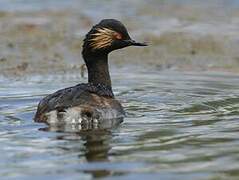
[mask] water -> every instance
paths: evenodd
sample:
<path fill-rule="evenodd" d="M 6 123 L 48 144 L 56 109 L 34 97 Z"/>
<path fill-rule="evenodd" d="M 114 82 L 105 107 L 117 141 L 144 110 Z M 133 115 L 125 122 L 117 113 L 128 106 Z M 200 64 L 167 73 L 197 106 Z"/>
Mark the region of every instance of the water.
<path fill-rule="evenodd" d="M 71 0 L 67 1 L 61 0 L 40 0 L 42 1 L 36 0 L 10 0 L 12 1 L 5 0 L 1 0 L 0 5 L 0 9 L 2 10 L 15 11 L 31 11 L 47 9 L 52 9 L 67 8 L 76 6 L 84 6 L 93 5 L 98 3 L 100 3 L 95 0 L 92 0 L 88 2 L 84 2 L 83 0 Z M 159 0 L 161 1 L 155 0 L 150 0 L 150 3 L 155 4 L 161 3 L 162 4 L 170 3 L 181 4 L 208 4 L 212 3 L 215 5 L 219 4 L 222 5 L 238 6 L 239 1 L 237 0 L 211 0 L 211 2 L 203 3 L 198 0 L 171 0 L 168 2 L 164 0 Z M 120 2 L 116 2 L 107 0 L 103 0 L 101 3 L 105 5 L 121 5 L 127 8 L 127 3 L 129 3 L 130 2 L 124 0 Z M 144 4 L 146 3 L 142 0 L 137 0 L 139 1 L 133 1 L 130 3 L 137 4 Z"/>
<path fill-rule="evenodd" d="M 130 69 L 113 69 L 113 81 L 115 94 L 121 101 L 127 112 L 127 116 L 119 127 L 108 129 L 82 130 L 77 127 L 50 128 L 43 124 L 34 123 L 32 119 L 38 102 L 43 96 L 60 88 L 76 84 L 85 80 L 74 74 L 54 75 L 46 77 L 38 76 L 17 79 L 1 79 L 0 94 L 0 155 L 0 179 L 50 179 L 54 178 L 65 179 L 89 179 L 96 177 L 118 179 L 200 179 L 239 179 L 239 140 L 238 136 L 239 126 L 239 95 L 239 77 L 234 75 L 218 73 L 185 73 L 179 72 L 136 69 Z"/>

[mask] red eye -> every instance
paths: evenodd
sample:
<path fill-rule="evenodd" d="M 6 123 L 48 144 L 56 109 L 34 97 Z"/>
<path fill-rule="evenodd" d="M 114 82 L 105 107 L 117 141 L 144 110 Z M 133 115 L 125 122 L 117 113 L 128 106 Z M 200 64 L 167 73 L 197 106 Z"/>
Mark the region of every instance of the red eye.
<path fill-rule="evenodd" d="M 115 39 L 120 40 L 122 39 L 122 35 L 119 33 L 114 33 L 114 35 Z"/>

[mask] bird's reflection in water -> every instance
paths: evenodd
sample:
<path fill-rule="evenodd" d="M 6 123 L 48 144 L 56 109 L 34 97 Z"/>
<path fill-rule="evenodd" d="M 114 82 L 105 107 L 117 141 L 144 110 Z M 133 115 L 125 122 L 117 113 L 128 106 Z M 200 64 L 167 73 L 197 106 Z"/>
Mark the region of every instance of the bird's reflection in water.
<path fill-rule="evenodd" d="M 93 124 L 63 125 L 58 125 L 46 127 L 40 130 L 47 131 L 52 131 L 61 133 L 55 137 L 59 140 L 68 140 L 68 142 L 70 138 L 72 144 L 72 140 L 81 146 L 83 141 L 84 148 L 78 146 L 77 151 L 79 151 L 79 157 L 82 161 L 82 151 L 85 158 L 87 162 L 92 163 L 93 167 L 94 167 L 94 163 L 107 162 L 109 161 L 109 151 L 111 148 L 112 130 L 119 126 L 119 124 L 106 121 L 108 122 L 104 124 L 102 123 L 97 126 Z M 97 164 L 97 168 L 94 168 L 79 170 L 86 173 L 90 173 L 94 178 L 106 177 L 114 174 L 113 170 L 101 168 Z M 68 147 L 64 147 L 64 150 L 67 150 L 67 153 L 72 152 L 72 149 Z M 121 120 L 117 120 L 117 122 L 123 121 Z"/>
<path fill-rule="evenodd" d="M 110 131 L 102 130 L 98 130 L 98 132 L 94 132 L 92 131 L 89 133 L 82 136 L 82 139 L 86 142 L 84 143 L 85 149 L 85 154 L 84 154 L 87 161 L 90 162 L 94 163 L 95 162 L 102 162 L 109 161 L 108 156 L 110 148 L 111 150 L 110 140 L 112 139 L 112 135 Z M 98 169 L 94 170 L 90 169 L 92 170 L 85 170 L 86 173 L 88 173 L 92 174 L 93 177 L 105 177 L 110 175 L 114 172 L 109 171 L 111 170 L 103 169 Z"/>

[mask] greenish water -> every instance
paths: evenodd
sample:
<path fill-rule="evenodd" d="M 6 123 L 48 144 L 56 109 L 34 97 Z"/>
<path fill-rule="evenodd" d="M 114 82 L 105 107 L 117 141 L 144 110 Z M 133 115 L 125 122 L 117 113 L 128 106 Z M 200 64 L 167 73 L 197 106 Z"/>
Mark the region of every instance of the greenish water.
<path fill-rule="evenodd" d="M 85 81 L 78 76 L 70 74 L 49 76 L 36 76 L 24 79 L 0 79 L 0 155 L 0 179 L 89 179 L 96 177 L 115 179 L 195 179 L 239 179 L 239 140 L 238 136 L 239 128 L 239 77 L 230 74 L 210 73 L 186 73 L 178 72 L 136 69 L 132 71 L 133 67 L 129 69 L 112 69 L 114 89 L 117 98 L 121 100 L 127 112 L 127 116 L 119 127 L 107 129 L 82 130 L 77 127 L 50 128 L 43 124 L 34 123 L 32 119 L 39 100 L 47 94 L 61 88 Z"/>

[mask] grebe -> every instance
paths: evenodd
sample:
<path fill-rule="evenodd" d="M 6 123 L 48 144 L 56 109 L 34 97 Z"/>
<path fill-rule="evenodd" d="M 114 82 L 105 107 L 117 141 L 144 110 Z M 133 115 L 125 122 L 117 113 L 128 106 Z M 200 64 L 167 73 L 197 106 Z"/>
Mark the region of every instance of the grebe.
<path fill-rule="evenodd" d="M 35 122 L 43 122 L 48 124 L 57 123 L 76 123 L 91 122 L 98 123 L 102 120 L 113 119 L 123 119 L 125 113 L 119 101 L 115 99 L 112 89 L 108 65 L 108 54 L 114 50 L 123 48 L 129 46 L 146 46 L 146 43 L 138 43 L 131 39 L 125 26 L 120 21 L 113 19 L 104 19 L 99 23 L 92 27 L 92 28 L 86 35 L 83 45 L 82 55 L 88 71 L 88 83 L 84 83 L 71 87 L 60 90 L 43 98 L 38 105 L 37 111 L 34 118 Z"/>

